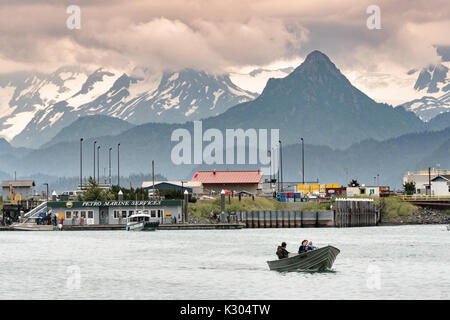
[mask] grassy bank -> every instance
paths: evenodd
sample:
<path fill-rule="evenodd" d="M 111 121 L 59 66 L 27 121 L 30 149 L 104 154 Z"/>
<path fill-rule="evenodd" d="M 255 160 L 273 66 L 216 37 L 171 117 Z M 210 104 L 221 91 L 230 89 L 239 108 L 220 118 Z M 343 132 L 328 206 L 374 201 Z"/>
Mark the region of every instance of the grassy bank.
<path fill-rule="evenodd" d="M 231 198 L 231 202 L 230 204 L 227 197 L 226 201 L 226 212 L 248 211 L 267 210 L 279 210 L 286 209 L 286 203 L 281 203 L 275 200 L 259 197 L 255 197 L 254 201 L 250 198 L 242 198 L 240 202 L 238 198 Z M 221 210 L 221 202 L 220 198 L 217 198 L 213 200 L 199 200 L 195 203 L 189 203 L 189 212 L 190 216 L 198 218 L 209 218 L 212 211 L 215 214 L 220 214 Z"/>
<path fill-rule="evenodd" d="M 388 220 L 393 219 L 400 217 L 407 217 L 413 215 L 417 213 L 419 209 L 418 207 L 408 202 L 403 201 L 400 197 L 389 197 L 384 199 L 383 218 Z"/>

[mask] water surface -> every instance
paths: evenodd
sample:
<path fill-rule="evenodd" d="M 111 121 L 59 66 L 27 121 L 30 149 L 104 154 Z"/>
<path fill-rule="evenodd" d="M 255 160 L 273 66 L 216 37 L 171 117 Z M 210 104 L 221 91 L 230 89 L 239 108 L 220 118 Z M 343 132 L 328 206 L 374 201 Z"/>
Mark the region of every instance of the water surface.
<path fill-rule="evenodd" d="M 425 226 L 372 227 L 362 228 L 322 228 L 164 231 L 148 232 L 102 231 L 31 232 L 0 232 L 0 299 L 450 299 L 450 232 L 442 225 Z M 269 271 L 266 261 L 274 259 L 277 245 L 282 241 L 287 241 L 289 251 L 296 251 L 302 239 L 312 240 L 318 246 L 333 245 L 342 250 L 333 267 L 333 272 L 309 273 L 290 272 L 284 273 Z"/>

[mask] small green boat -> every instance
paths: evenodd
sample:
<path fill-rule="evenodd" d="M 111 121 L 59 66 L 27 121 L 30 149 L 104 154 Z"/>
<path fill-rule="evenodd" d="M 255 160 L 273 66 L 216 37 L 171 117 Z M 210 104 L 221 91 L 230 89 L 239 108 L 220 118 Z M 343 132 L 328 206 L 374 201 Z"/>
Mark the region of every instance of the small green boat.
<path fill-rule="evenodd" d="M 307 252 L 299 254 L 294 253 L 290 253 L 288 258 L 280 259 L 271 261 L 267 261 L 270 270 L 283 272 L 288 271 L 321 271 L 330 270 L 337 256 L 340 252 L 340 250 L 332 246 L 327 246 L 322 248 L 317 249 Z"/>
<path fill-rule="evenodd" d="M 156 231 L 159 225 L 159 221 L 154 221 L 156 220 L 152 218 L 150 214 L 144 213 L 139 213 L 128 217 L 126 228 L 127 231 Z"/>

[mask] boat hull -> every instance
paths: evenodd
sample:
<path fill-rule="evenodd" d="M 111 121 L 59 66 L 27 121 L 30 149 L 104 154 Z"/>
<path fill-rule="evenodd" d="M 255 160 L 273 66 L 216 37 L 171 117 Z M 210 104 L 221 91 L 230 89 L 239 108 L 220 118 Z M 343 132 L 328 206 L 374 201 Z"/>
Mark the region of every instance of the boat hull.
<path fill-rule="evenodd" d="M 283 259 L 275 260 L 271 261 L 267 261 L 270 270 L 285 272 L 286 271 L 319 271 L 330 270 L 340 250 L 332 246 L 327 246 L 309 252 L 298 254 L 290 254 L 290 257 Z"/>
<path fill-rule="evenodd" d="M 12 226 L 12 229 L 16 231 L 51 231 L 55 230 L 55 227 L 52 225 L 41 225 L 26 223 L 22 223 L 24 224 L 17 224 Z"/>
<path fill-rule="evenodd" d="M 139 222 L 135 223 L 131 223 L 127 224 L 126 230 L 129 231 L 155 231 L 157 228 L 159 224 L 160 223 L 150 222 Z"/>

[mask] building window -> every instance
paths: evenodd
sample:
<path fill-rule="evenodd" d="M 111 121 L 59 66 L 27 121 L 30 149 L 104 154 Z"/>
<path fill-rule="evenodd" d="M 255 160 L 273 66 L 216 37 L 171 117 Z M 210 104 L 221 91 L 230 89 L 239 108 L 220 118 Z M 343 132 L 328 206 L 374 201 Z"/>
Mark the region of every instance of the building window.
<path fill-rule="evenodd" d="M 126 218 L 127 216 L 127 212 L 128 211 L 124 210 L 122 212 L 122 218 Z"/>
<path fill-rule="evenodd" d="M 88 211 L 88 217 L 89 219 L 93 219 L 94 218 L 94 214 L 93 211 Z"/>
<path fill-rule="evenodd" d="M 86 217 L 86 211 L 81 211 L 81 218 L 85 219 Z"/>
<path fill-rule="evenodd" d="M 129 212 L 128 216 L 132 216 L 134 213 L 134 211 L 133 210 L 129 210 Z"/>
<path fill-rule="evenodd" d="M 154 218 L 156 217 L 156 210 L 151 210 L 151 217 Z"/>
<path fill-rule="evenodd" d="M 79 217 L 79 212 L 77 211 L 73 211 L 73 218 L 75 218 L 75 219 Z"/>
<path fill-rule="evenodd" d="M 119 219 L 120 217 L 120 211 L 119 210 L 115 210 L 113 211 L 114 217 L 115 219 Z"/>
<path fill-rule="evenodd" d="M 162 210 L 158 210 L 158 218 L 160 218 L 162 213 Z"/>
<path fill-rule="evenodd" d="M 66 219 L 71 219 L 72 217 L 72 212 L 70 211 L 66 211 L 65 216 Z"/>

